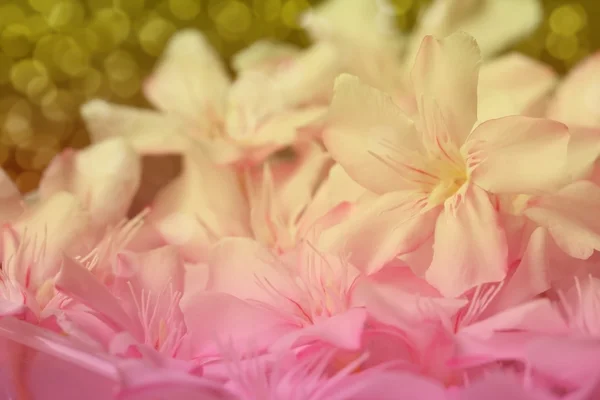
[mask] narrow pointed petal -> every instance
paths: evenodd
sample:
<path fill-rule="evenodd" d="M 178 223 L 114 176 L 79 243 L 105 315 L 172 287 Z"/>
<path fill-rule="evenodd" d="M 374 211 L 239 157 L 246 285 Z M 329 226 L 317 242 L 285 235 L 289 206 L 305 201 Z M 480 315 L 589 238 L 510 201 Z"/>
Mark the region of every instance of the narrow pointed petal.
<path fill-rule="evenodd" d="M 378 194 L 396 190 L 411 189 L 417 187 L 420 179 L 431 179 L 424 170 L 419 152 L 420 148 L 419 138 L 412 121 L 397 107 L 389 96 L 361 82 L 358 78 L 348 75 L 342 75 L 336 81 L 335 92 L 323 138 L 325 145 L 333 157 L 358 184 Z"/>
<path fill-rule="evenodd" d="M 469 137 L 468 141 L 461 150 L 467 161 L 472 180 L 479 186 L 492 193 L 522 194 L 537 194 L 555 190 L 562 186 L 569 175 L 567 164 L 567 152 L 569 140 L 568 128 L 563 124 L 555 121 L 518 116 L 511 116 L 487 121 L 478 126 Z"/>
<path fill-rule="evenodd" d="M 433 101 L 437 104 L 441 115 L 439 119 L 443 121 L 445 134 L 449 136 L 449 141 L 458 147 L 462 145 L 471 131 L 477 119 L 477 98 L 479 67 L 481 57 L 476 41 L 470 36 L 463 33 L 457 33 L 440 40 L 428 35 L 424 38 L 412 69 L 411 76 L 421 119 L 429 118 L 424 106 Z"/>
<path fill-rule="evenodd" d="M 508 252 L 505 234 L 500 224 L 498 215 L 486 192 L 474 185 L 465 186 L 457 195 L 457 199 L 452 198 L 447 201 L 441 214 L 436 223 L 434 251 L 432 263 L 425 275 L 427 281 L 439 290 L 444 296 L 455 297 L 476 286 L 484 283 L 501 281 L 505 276 L 508 268 L 507 261 Z"/>
<path fill-rule="evenodd" d="M 59 273 L 56 277 L 55 283 L 57 290 L 99 312 L 104 317 L 106 322 L 114 324 L 113 326 L 123 329 L 132 328 L 132 321 L 121 306 L 118 299 L 111 293 L 109 289 L 94 277 L 91 272 L 70 258 L 65 258 L 61 269 Z"/>

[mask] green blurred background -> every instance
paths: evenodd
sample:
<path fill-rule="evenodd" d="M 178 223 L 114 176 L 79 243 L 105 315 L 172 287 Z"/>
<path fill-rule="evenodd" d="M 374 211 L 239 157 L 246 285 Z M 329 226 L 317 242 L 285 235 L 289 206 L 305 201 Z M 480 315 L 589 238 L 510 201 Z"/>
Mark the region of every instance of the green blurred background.
<path fill-rule="evenodd" d="M 89 142 L 78 114 L 79 105 L 86 100 L 99 97 L 118 103 L 141 105 L 146 104 L 140 92 L 141 81 L 149 73 L 171 34 L 184 27 L 197 27 L 204 32 L 225 59 L 257 39 L 269 37 L 304 45 L 308 44 L 308 38 L 296 23 L 299 14 L 321 1 L 295 0 L 0 0 L 0 164 L 15 180 L 23 193 L 33 189 L 38 185 L 41 172 L 56 153 L 66 147 L 81 148 Z M 559 73 L 564 73 L 582 58 L 600 48 L 600 0 L 544 0 L 545 20 L 534 34 L 517 45 L 515 49 L 551 64 Z M 395 8 L 399 29 L 410 30 L 420 9 L 432 0 L 391 0 Z"/>

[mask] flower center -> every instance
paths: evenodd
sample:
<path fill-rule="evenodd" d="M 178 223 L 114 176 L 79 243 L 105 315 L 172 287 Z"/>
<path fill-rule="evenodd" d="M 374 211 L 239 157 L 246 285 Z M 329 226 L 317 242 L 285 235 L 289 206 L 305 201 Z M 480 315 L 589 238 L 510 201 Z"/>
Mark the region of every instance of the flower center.
<path fill-rule="evenodd" d="M 443 204 L 447 199 L 451 197 L 465 184 L 467 180 L 467 176 L 456 176 L 441 180 L 434 188 L 430 193 L 428 200 L 430 205 L 435 206 Z"/>

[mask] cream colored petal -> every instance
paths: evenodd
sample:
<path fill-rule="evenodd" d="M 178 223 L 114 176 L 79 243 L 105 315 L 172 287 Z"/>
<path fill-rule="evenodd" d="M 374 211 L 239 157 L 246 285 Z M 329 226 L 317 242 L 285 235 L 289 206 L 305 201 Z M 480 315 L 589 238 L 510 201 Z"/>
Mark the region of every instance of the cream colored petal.
<path fill-rule="evenodd" d="M 42 197 L 47 198 L 60 191 L 67 191 L 76 196 L 90 214 L 96 226 L 104 226 L 118 223 L 124 218 L 139 187 L 141 175 L 141 161 L 139 156 L 124 138 L 114 138 L 106 140 L 77 152 L 68 150 L 57 156 L 42 177 L 39 190 Z"/>
<path fill-rule="evenodd" d="M 456 33 L 443 39 L 439 40 L 431 36 L 425 37 L 416 58 L 411 74 L 415 94 L 420 114 L 427 131 L 442 129 L 456 147 L 463 144 L 466 138 L 471 131 L 477 119 L 477 92 L 479 72 L 480 54 L 477 44 L 471 36 L 463 33 Z M 433 136 L 433 132 L 428 133 Z"/>
<path fill-rule="evenodd" d="M 570 175 L 567 154 L 568 144 L 570 139 L 568 129 L 565 125 L 555 121 L 521 116 L 510 116 L 484 122 L 473 131 L 462 150 L 470 171 L 470 177 L 477 185 L 492 193 L 505 194 L 537 194 L 551 192 L 561 187 Z"/>
<path fill-rule="evenodd" d="M 361 82 L 358 78 L 344 74 L 337 79 L 334 97 L 323 135 L 325 145 L 332 156 L 358 184 L 376 193 L 383 193 L 395 190 L 412 189 L 421 186 L 421 180 L 432 179 L 423 172 L 421 149 L 421 141 L 412 121 L 397 107 L 388 95 Z"/>
<path fill-rule="evenodd" d="M 295 59 L 300 54 L 301 50 L 295 46 L 285 43 L 281 43 L 268 40 L 260 40 L 247 47 L 234 55 L 231 63 L 234 70 L 239 74 L 251 70 L 259 69 L 276 70 L 281 64 L 285 64 Z"/>
<path fill-rule="evenodd" d="M 196 127 L 202 132 L 209 130 L 215 120 L 221 120 L 224 116 L 227 94 L 230 84 L 230 80 L 217 52 L 213 49 L 207 39 L 198 31 L 191 29 L 186 29 L 174 35 L 167 47 L 155 70 L 144 86 L 144 94 L 157 108 L 167 113 L 178 117 Z"/>
<path fill-rule="evenodd" d="M 176 118 L 158 112 L 126 106 L 111 104 L 101 100 L 93 100 L 83 105 L 80 111 L 93 142 L 97 142 L 114 137 L 125 137 L 135 149 L 142 154 L 160 154 L 179 153 L 187 147 L 186 131 L 182 122 Z"/>
<path fill-rule="evenodd" d="M 511 53 L 483 64 L 480 71 L 478 94 L 479 92 L 478 117 L 480 121 L 512 115 L 544 116 L 544 108 L 549 100 L 551 94 L 558 81 L 558 75 L 551 67 L 528 57 L 517 53 Z"/>
<path fill-rule="evenodd" d="M 561 83 L 549 107 L 548 114 L 550 118 L 556 119 L 568 124 L 580 125 L 592 127 L 600 127 L 600 51 L 586 59 L 573 69 Z"/>
<path fill-rule="evenodd" d="M 325 2 L 303 15 L 302 23 L 316 42 L 321 43 L 326 42 L 333 45 L 339 52 L 344 71 L 358 76 L 366 82 L 380 89 L 393 91 L 397 89 L 400 83 L 401 73 L 401 52 L 403 44 L 403 36 L 396 27 L 396 14 L 390 2 L 386 0 L 331 0 Z"/>
<path fill-rule="evenodd" d="M 183 158 L 183 170 L 182 175 L 161 191 L 156 199 L 149 217 L 152 223 L 161 233 L 168 243 L 180 246 L 188 261 L 201 261 L 207 246 L 222 237 L 229 236 L 250 236 L 248 214 L 248 206 L 237 173 L 231 168 L 214 164 L 201 152 L 190 153 Z"/>
<path fill-rule="evenodd" d="M 416 53 L 422 39 L 427 35 L 435 35 L 441 37 L 460 31 L 468 33 L 476 39 L 484 58 L 491 56 L 530 34 L 540 23 L 543 15 L 543 11 L 539 0 L 436 0 L 423 14 L 410 40 L 408 56 L 409 63 Z"/>

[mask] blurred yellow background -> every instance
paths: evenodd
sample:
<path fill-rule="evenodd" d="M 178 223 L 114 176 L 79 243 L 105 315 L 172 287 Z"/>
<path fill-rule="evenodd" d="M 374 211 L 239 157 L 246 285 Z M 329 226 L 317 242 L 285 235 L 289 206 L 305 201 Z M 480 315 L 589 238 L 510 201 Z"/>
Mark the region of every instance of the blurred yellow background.
<path fill-rule="evenodd" d="M 88 143 L 86 132 L 78 116 L 79 105 L 86 100 L 99 97 L 118 103 L 146 105 L 140 93 L 140 86 L 171 35 L 182 27 L 197 27 L 206 34 L 225 59 L 257 39 L 271 37 L 305 45 L 309 41 L 296 23 L 299 14 L 320 0 L 295 0 L 0 0 L 0 164 L 15 180 L 23 193 L 34 189 L 39 181 L 40 173 L 61 149 L 67 147 L 81 148 Z M 516 49 L 551 64 L 559 73 L 564 73 L 579 60 L 600 48 L 600 0 L 543 0 L 545 8 L 545 21 L 533 35 L 517 45 Z M 432 0 L 391 0 L 395 7 L 399 29 L 409 31 L 419 10 Z"/>

